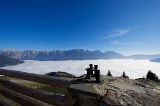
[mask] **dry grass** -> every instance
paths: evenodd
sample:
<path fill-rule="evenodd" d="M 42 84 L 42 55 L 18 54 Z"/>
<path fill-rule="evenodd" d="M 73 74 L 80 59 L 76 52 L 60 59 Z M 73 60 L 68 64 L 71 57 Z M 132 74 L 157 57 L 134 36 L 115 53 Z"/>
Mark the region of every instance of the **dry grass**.
<path fill-rule="evenodd" d="M 26 87 L 29 87 L 30 88 L 42 90 L 55 93 L 58 94 L 62 94 L 62 95 L 66 94 L 67 90 L 68 89 L 58 87 L 54 87 L 44 84 L 31 81 L 24 80 L 17 78 L 10 77 L 6 76 L 1 76 L 0 78 L 11 81 L 15 83 L 17 83 Z"/>
<path fill-rule="evenodd" d="M 16 103 L 16 102 L 11 100 L 4 96 L 0 95 L 0 101 L 4 101 L 9 104 L 12 104 L 12 106 L 22 106 L 20 104 Z"/>

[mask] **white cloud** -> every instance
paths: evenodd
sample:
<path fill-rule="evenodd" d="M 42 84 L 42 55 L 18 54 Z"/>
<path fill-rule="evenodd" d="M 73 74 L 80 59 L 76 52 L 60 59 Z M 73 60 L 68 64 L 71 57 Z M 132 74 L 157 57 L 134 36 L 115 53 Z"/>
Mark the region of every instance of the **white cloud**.
<path fill-rule="evenodd" d="M 57 61 L 26 61 L 26 63 L 13 66 L 8 66 L 4 68 L 7 69 L 8 69 L 20 71 L 31 73 L 41 74 L 45 74 L 49 72 L 53 72 L 62 71 L 66 72 L 79 76 L 86 73 L 85 68 L 87 68 L 90 63 L 99 65 L 99 69 L 101 70 L 101 74 L 104 75 L 106 75 L 109 69 L 110 70 L 111 70 L 112 75 L 117 76 L 121 76 L 123 71 L 125 71 L 127 75 L 131 78 L 141 78 L 144 76 L 146 76 L 147 71 L 150 70 L 151 70 L 158 75 L 159 78 L 160 76 L 160 63 L 151 62 L 148 60 L 143 60 L 125 59 L 110 59 L 106 60 L 81 60 Z"/>
<path fill-rule="evenodd" d="M 135 42 L 134 45 L 137 45 L 135 46 L 140 45 L 144 44 L 144 42 Z"/>
<path fill-rule="evenodd" d="M 114 45 L 124 45 L 137 46 L 144 44 L 143 42 L 122 42 L 116 41 L 112 41 L 111 44 Z"/>
<path fill-rule="evenodd" d="M 118 30 L 113 30 L 111 33 L 111 34 L 101 37 L 100 39 L 106 39 L 118 37 L 123 36 L 132 30 L 130 29 L 116 29 Z"/>
<path fill-rule="evenodd" d="M 128 45 L 130 43 L 126 42 L 113 41 L 112 44 L 117 45 Z"/>

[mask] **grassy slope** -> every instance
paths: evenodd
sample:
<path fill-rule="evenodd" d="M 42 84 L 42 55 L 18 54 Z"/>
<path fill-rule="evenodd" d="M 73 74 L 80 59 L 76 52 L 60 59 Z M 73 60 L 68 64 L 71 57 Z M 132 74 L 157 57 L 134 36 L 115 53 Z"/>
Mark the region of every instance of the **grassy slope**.
<path fill-rule="evenodd" d="M 8 104 L 12 104 L 12 106 L 21 106 L 21 105 L 5 97 L 1 95 L 0 96 L 0 101 L 4 101 L 8 103 Z"/>
<path fill-rule="evenodd" d="M 1 78 L 12 81 L 21 85 L 23 85 L 23 86 L 32 88 L 41 90 L 45 90 L 46 91 L 55 93 L 60 94 L 66 94 L 67 90 L 68 89 L 58 87 L 54 87 L 44 84 L 31 81 L 24 80 L 16 78 L 5 76 L 1 77 L 0 78 Z"/>

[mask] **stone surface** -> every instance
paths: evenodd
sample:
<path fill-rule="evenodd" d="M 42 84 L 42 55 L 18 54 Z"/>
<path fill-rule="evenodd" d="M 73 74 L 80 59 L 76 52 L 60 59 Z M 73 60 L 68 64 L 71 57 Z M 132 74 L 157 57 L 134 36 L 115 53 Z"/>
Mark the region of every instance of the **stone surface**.
<path fill-rule="evenodd" d="M 98 106 L 100 105 L 100 101 L 99 100 L 100 96 L 94 88 L 92 83 L 82 83 L 80 84 L 72 84 L 69 88 L 67 94 L 67 105 L 70 106 Z"/>
<path fill-rule="evenodd" d="M 150 80 L 142 79 L 136 79 L 136 80 L 119 77 L 113 77 L 105 76 L 101 76 L 101 83 L 94 83 L 94 82 L 91 78 L 90 80 L 82 79 L 84 78 L 78 80 L 79 84 L 74 84 L 70 86 L 68 92 L 67 97 L 70 104 L 68 105 L 83 106 L 91 106 L 89 105 L 96 106 L 110 106 L 114 105 L 123 106 L 159 106 L 160 104 L 160 83 L 155 82 Z"/>
<path fill-rule="evenodd" d="M 123 105 L 128 106 L 126 105 L 135 106 L 159 106 L 160 104 L 160 84 L 156 82 L 144 79 L 140 79 L 134 80 L 117 77 L 103 77 L 101 83 L 99 84 L 94 84 L 93 86 L 98 93 L 99 94 L 102 96 L 103 96 L 103 100 L 106 104 L 111 105 Z"/>

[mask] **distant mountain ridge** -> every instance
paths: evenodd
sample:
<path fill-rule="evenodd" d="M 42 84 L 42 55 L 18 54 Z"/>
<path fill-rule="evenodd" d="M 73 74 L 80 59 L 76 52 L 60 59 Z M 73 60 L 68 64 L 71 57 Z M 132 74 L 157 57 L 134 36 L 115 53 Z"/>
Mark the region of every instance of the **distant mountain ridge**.
<path fill-rule="evenodd" d="M 139 54 L 137 55 L 128 56 L 128 58 L 137 59 L 151 59 L 160 58 L 160 54 L 150 55 Z"/>
<path fill-rule="evenodd" d="M 27 50 L 23 51 L 11 50 L 0 50 L 0 54 L 8 56 L 12 58 L 18 59 L 21 60 L 38 60 L 42 61 L 57 60 L 83 60 L 100 59 L 147 59 L 151 60 L 153 59 L 160 58 L 160 54 L 152 55 L 148 55 L 140 54 L 128 56 L 123 55 L 114 51 L 110 51 L 102 52 L 98 50 L 92 51 L 80 49 L 73 49 L 71 50 L 63 51 L 59 50 L 49 51 L 41 51 Z"/>
<path fill-rule="evenodd" d="M 160 58 L 156 58 L 151 60 L 152 62 L 156 62 L 160 63 Z"/>
<path fill-rule="evenodd" d="M 9 56 L 0 55 L 0 67 L 3 67 L 9 65 L 16 65 L 24 62 L 22 61 L 8 57 Z"/>
<path fill-rule="evenodd" d="M 52 51 L 36 51 L 28 50 L 24 51 L 8 50 L 2 50 L 1 49 L 0 54 L 8 56 L 12 58 L 23 60 L 38 60 L 42 61 L 57 60 L 81 60 L 98 59 L 120 59 L 125 58 L 127 57 L 119 53 L 112 51 L 110 51 L 102 52 L 98 50 L 92 51 L 80 49 L 74 49 L 72 50 L 62 51 L 58 50 Z"/>

